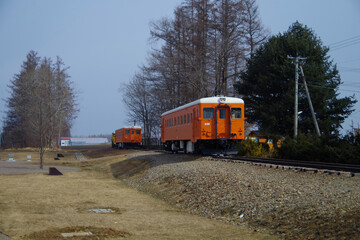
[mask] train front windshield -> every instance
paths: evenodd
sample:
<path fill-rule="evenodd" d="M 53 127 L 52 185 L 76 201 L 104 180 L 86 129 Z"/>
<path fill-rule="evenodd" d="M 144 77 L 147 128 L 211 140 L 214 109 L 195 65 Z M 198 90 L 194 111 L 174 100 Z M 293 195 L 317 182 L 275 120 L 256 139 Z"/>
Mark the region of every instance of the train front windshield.
<path fill-rule="evenodd" d="M 241 117 L 241 108 L 232 108 L 231 111 L 231 118 L 236 119 L 240 119 Z"/>
<path fill-rule="evenodd" d="M 213 119 L 214 117 L 214 108 L 204 108 L 203 111 L 203 118 L 206 119 Z"/>

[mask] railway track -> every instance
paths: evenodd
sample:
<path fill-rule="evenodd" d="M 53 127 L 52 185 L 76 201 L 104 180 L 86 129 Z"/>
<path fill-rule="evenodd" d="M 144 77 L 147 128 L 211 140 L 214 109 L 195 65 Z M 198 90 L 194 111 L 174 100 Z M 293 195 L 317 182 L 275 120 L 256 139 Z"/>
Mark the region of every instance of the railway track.
<path fill-rule="evenodd" d="M 294 160 L 282 159 L 260 158 L 245 157 L 233 156 L 213 156 L 212 158 L 216 160 L 232 162 L 244 162 L 251 163 L 255 165 L 260 165 L 267 166 L 273 168 L 292 169 L 302 171 L 311 171 L 316 173 L 319 172 L 331 174 L 339 174 L 337 175 L 343 174 L 351 176 L 360 175 L 360 165 L 345 164 L 335 163 L 317 162 Z"/>
<path fill-rule="evenodd" d="M 265 158 L 259 158 L 240 156 L 228 155 L 230 156 L 215 155 L 210 156 L 213 160 L 229 162 L 250 163 L 257 165 L 266 166 L 271 168 L 290 169 L 307 172 L 305 171 L 311 172 L 318 173 L 316 172 L 324 173 L 341 175 L 354 176 L 360 176 L 360 165 L 350 164 L 333 163 L 323 162 L 305 161 L 285 159 Z M 155 151 L 161 152 L 170 153 L 166 151 L 157 149 Z"/>

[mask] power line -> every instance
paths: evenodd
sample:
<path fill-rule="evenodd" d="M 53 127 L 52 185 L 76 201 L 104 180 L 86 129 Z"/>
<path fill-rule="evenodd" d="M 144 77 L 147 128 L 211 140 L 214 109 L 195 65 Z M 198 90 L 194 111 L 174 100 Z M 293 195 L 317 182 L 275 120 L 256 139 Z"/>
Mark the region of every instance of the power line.
<path fill-rule="evenodd" d="M 358 44 L 360 43 L 360 39 L 358 39 L 355 41 L 356 40 L 349 42 L 345 43 L 341 45 L 335 46 L 337 47 L 333 47 L 329 50 L 332 51 L 340 49 L 354 45 Z"/>
<path fill-rule="evenodd" d="M 344 40 L 341 40 L 341 41 L 330 44 L 328 45 L 331 46 L 332 46 L 344 43 L 344 42 L 351 41 L 351 40 L 360 38 L 360 35 L 355 35 L 357 36 L 354 36 Z"/>
<path fill-rule="evenodd" d="M 360 43 L 360 35 L 358 35 L 353 37 L 337 42 L 333 43 L 329 45 L 330 49 L 330 51 L 338 50 L 339 49 L 354 45 Z"/>
<path fill-rule="evenodd" d="M 308 86 L 322 88 L 326 89 L 337 90 L 334 88 L 328 87 L 320 85 L 313 84 L 309 83 L 311 84 L 308 84 Z M 347 91 L 355 93 L 356 91 L 356 93 L 360 93 L 360 89 L 359 91 L 355 90 L 345 89 L 341 88 L 337 88 L 338 90 L 343 91 Z"/>
<path fill-rule="evenodd" d="M 343 69 L 340 71 L 345 72 L 360 72 L 360 68 L 347 67 L 345 66 L 343 67 L 339 67 L 339 69 Z"/>
<path fill-rule="evenodd" d="M 351 87 L 360 88 L 360 82 L 352 82 L 348 81 L 350 82 L 343 82 L 342 84 L 343 86 L 347 86 Z"/>
<path fill-rule="evenodd" d="M 360 58 L 355 59 L 349 60 L 348 60 L 337 62 L 337 64 L 340 64 L 352 62 L 360 61 Z"/>

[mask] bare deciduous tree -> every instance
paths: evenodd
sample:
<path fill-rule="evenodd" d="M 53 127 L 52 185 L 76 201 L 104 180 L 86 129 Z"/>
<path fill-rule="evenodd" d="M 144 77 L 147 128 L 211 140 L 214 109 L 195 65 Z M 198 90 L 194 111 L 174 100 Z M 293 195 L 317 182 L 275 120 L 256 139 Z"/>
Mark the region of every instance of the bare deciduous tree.
<path fill-rule="evenodd" d="M 77 111 L 75 101 L 76 95 L 66 72 L 67 68 L 63 68 L 64 62 L 58 57 L 55 64 L 48 58 L 40 59 L 35 51 L 30 51 L 27 56 L 27 60 L 23 63 L 20 74 L 16 74 L 9 87 L 11 91 L 11 96 L 7 99 L 8 109 L 7 116 L 4 127 L 5 144 L 20 147 L 39 147 L 40 151 L 40 167 L 43 168 L 43 155 L 47 147 L 52 147 L 61 134 L 70 133 L 71 121 L 75 118 Z"/>
<path fill-rule="evenodd" d="M 243 0 L 244 11 L 243 24 L 243 28 L 245 39 L 245 46 L 247 46 L 247 56 L 250 57 L 252 56 L 256 48 L 268 38 L 271 32 L 263 26 L 260 20 L 259 15 L 258 7 L 255 0 Z"/>
<path fill-rule="evenodd" d="M 251 54 L 265 39 L 267 34 L 260 21 L 255 0 L 187 0 L 174 10 L 174 19 L 164 18 L 151 24 L 151 39 L 162 44 L 160 48 L 153 50 L 145 66 L 141 67 L 139 71 L 135 76 L 132 85 L 136 79 L 142 78 L 142 83 L 148 95 L 146 101 L 153 103 L 151 110 L 157 110 L 151 115 L 154 119 L 159 118 L 161 113 L 199 98 L 215 95 L 236 95 L 233 86 L 238 79 L 240 71 L 244 69 L 247 59 Z M 140 101 L 136 103 L 127 103 L 131 111 L 143 108 L 144 102 Z M 132 96 L 136 98 L 136 93 L 132 91 Z M 137 113 L 131 113 L 134 118 Z M 135 108 L 133 104 L 140 104 Z"/>
<path fill-rule="evenodd" d="M 153 98 L 151 94 L 149 82 L 147 81 L 148 77 L 146 74 L 147 73 L 145 69 L 139 73 L 135 74 L 132 81 L 125 86 L 125 94 L 123 100 L 128 107 L 129 108 L 128 117 L 130 121 L 135 120 L 140 120 L 143 127 L 143 133 L 144 143 L 148 145 L 155 129 L 159 127 L 159 121 L 154 116 L 155 109 L 153 103 Z"/>

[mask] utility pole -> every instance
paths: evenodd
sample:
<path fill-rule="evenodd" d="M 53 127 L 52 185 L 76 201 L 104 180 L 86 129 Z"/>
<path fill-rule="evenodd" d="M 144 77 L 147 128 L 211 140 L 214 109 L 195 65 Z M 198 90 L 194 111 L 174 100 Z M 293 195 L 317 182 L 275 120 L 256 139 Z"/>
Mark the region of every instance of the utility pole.
<path fill-rule="evenodd" d="M 295 65 L 295 95 L 294 112 L 294 137 L 296 138 L 298 134 L 298 76 L 298 68 L 300 61 L 307 59 L 299 56 L 296 57 L 288 56 L 288 59 L 294 60 L 292 61 Z"/>
<path fill-rule="evenodd" d="M 308 100 L 308 101 L 312 116 L 316 131 L 317 135 L 320 137 L 321 135 L 318 124 L 313 107 L 309 92 L 306 81 L 302 66 L 300 66 L 301 73 L 303 78 L 303 81 L 305 88 Z"/>

